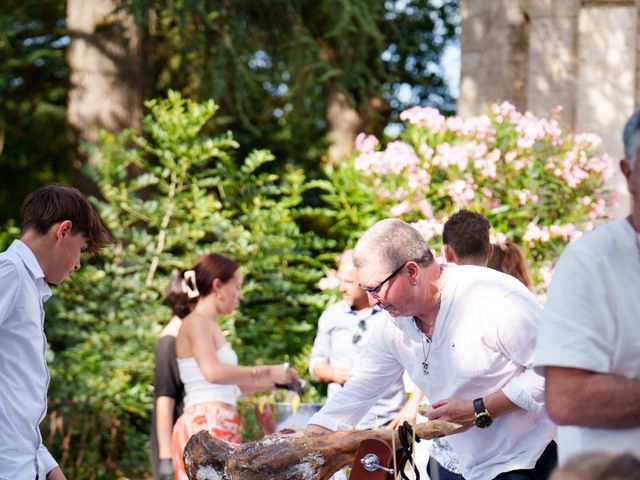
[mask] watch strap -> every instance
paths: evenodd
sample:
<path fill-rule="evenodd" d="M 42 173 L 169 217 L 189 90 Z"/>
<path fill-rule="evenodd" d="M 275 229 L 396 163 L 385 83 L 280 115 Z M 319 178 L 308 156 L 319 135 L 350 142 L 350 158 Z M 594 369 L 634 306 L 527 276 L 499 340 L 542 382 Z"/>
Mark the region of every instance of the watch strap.
<path fill-rule="evenodd" d="M 483 399 L 481 397 L 474 400 L 473 401 L 473 405 L 475 413 L 478 414 L 484 412 L 486 412 L 486 407 L 485 407 Z"/>

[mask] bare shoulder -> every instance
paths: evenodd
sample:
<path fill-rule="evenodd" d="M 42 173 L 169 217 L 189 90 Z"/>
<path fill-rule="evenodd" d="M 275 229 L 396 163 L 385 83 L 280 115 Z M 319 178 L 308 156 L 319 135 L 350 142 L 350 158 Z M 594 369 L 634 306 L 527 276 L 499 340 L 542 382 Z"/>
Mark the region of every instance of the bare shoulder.
<path fill-rule="evenodd" d="M 169 336 L 177 337 L 179 331 L 182 324 L 182 320 L 178 317 L 174 316 L 171 320 L 163 329 L 160 334 L 160 337 Z"/>

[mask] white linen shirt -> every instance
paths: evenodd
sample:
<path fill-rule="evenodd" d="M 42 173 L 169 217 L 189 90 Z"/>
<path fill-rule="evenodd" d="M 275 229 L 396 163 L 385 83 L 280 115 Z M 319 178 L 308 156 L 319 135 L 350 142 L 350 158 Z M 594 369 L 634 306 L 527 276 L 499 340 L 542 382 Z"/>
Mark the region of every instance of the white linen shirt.
<path fill-rule="evenodd" d="M 430 352 L 426 339 L 410 317 L 382 318 L 375 325 L 372 338 L 363 356 L 362 366 L 346 384 L 309 422 L 334 430 L 341 430 L 355 424 L 402 369 L 406 369 L 410 377 L 432 402 L 453 397 L 466 400 L 472 400 L 500 390 L 521 409 L 497 417 L 491 427 L 486 429 L 472 428 L 462 433 L 448 436 L 447 440 L 459 458 L 461 472 L 466 480 L 486 480 L 508 471 L 533 468 L 547 445 L 555 438 L 555 428 L 544 409 L 544 379 L 531 369 L 538 324 L 541 312 L 535 298 L 528 289 L 512 277 L 484 267 L 450 265 L 444 268 L 441 306 L 436 320 Z M 424 375 L 422 363 L 426 355 L 430 364 L 429 375 Z"/>
<path fill-rule="evenodd" d="M 44 480 L 47 473 L 58 465 L 43 444 L 39 426 L 46 413 L 47 390 L 50 379 L 45 357 L 47 345 L 44 329 L 44 311 L 43 304 L 52 294 L 44 278 L 44 274 L 33 253 L 23 242 L 16 239 L 6 251 L 0 254 L 0 480 Z"/>
<path fill-rule="evenodd" d="M 632 379 L 640 379 L 640 238 L 625 218 L 602 226 L 586 234 L 566 248 L 556 265 L 542 319 L 535 358 L 536 369 L 543 371 L 546 365 L 580 369 Z M 574 455 L 594 451 L 608 451 L 614 453 L 631 452 L 640 456 L 640 427 L 607 429 L 578 426 L 558 426 L 558 457 L 561 465 Z"/>
<path fill-rule="evenodd" d="M 377 307 L 364 319 L 343 300 L 327 308 L 321 316 L 318 323 L 318 329 L 310 355 L 309 362 L 309 371 L 314 377 L 313 369 L 318 362 L 325 361 L 331 365 L 347 368 L 353 370 L 357 367 L 370 336 L 373 324 L 386 315 Z M 391 386 L 378 400 L 371 409 L 358 424 L 358 428 L 375 428 L 393 420 L 404 404 L 406 397 L 402 373 Z M 330 382 L 328 388 L 328 399 L 344 387 L 340 383 Z"/>

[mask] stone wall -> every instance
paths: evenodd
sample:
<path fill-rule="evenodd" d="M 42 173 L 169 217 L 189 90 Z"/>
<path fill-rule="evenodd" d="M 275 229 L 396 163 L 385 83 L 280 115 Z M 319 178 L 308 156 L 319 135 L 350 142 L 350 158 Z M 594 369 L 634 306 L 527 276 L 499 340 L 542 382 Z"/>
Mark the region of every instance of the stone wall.
<path fill-rule="evenodd" d="M 462 33 L 461 40 L 461 80 L 458 113 L 463 116 L 485 113 L 489 105 L 495 101 L 508 100 L 521 110 L 527 110 L 542 116 L 558 104 L 564 106 L 563 119 L 567 127 L 598 133 L 603 140 L 603 149 L 616 160 L 622 158 L 621 130 L 627 118 L 640 103 L 640 0 L 461 0 Z M 628 212 L 628 196 L 622 175 L 618 173 L 611 183 L 621 196 L 621 205 L 613 214 L 622 215 Z"/>

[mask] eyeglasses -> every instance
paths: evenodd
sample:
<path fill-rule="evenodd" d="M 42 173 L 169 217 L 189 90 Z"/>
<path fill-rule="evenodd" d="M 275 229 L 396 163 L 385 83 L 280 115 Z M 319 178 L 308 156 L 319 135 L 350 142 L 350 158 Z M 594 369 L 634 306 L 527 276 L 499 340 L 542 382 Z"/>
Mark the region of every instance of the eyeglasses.
<path fill-rule="evenodd" d="M 366 324 L 365 319 L 360 319 L 358 323 L 358 328 L 353 335 L 352 340 L 352 344 L 357 344 L 362 338 L 363 334 L 366 330 Z"/>
<path fill-rule="evenodd" d="M 381 287 L 399 273 L 403 269 L 407 262 L 405 262 L 375 287 L 371 288 L 366 287 L 359 283 L 360 288 L 375 298 L 379 298 L 379 294 Z"/>

